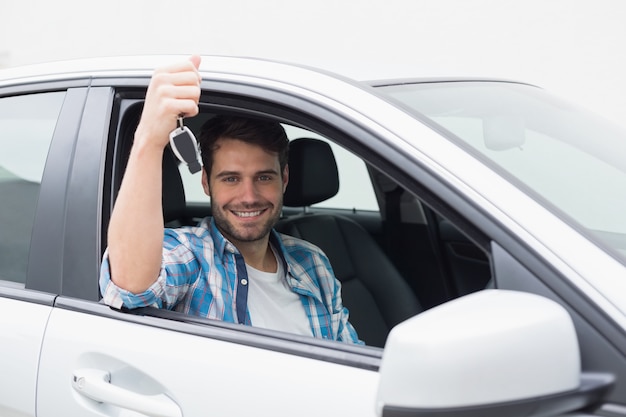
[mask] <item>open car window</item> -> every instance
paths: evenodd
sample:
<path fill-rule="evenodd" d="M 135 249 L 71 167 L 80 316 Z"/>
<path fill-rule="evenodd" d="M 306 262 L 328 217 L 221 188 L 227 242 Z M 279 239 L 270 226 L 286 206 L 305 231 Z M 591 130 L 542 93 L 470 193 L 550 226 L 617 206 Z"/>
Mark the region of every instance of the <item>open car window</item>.
<path fill-rule="evenodd" d="M 336 195 L 305 207 L 285 205 L 277 230 L 306 240 L 320 247 L 329 258 L 335 274 L 341 280 L 344 305 L 350 310 L 350 321 L 368 345 L 382 347 L 390 329 L 406 318 L 459 296 L 485 288 L 491 278 L 489 261 L 485 253 L 453 226 L 451 222 L 425 205 L 417 195 L 399 186 L 391 177 L 367 163 L 364 158 L 349 149 L 331 133 L 322 135 L 315 128 L 278 118 L 292 142 L 304 138 L 323 142 L 329 146 L 337 165 L 339 189 Z M 201 184 L 201 173 L 191 174 L 185 164 L 179 164 L 176 173 L 181 178 L 185 201 L 184 215 L 174 219 L 165 218 L 168 227 L 193 226 L 206 216 L 211 216 L 210 201 Z M 211 106 L 201 107 L 201 113 L 194 118 L 186 119 L 185 124 L 199 137 L 202 124 L 218 112 Z M 339 224 L 346 217 L 351 225 L 349 230 L 342 226 L 328 230 L 314 222 L 320 216 Z M 403 303 L 396 297 L 405 297 L 414 300 L 415 306 L 402 311 L 395 308 Z M 372 282 L 362 281 L 361 274 L 378 271 Z M 165 194 L 164 204 L 169 207 L 169 197 Z M 361 233 L 357 239 L 349 237 L 354 233 Z M 274 118 L 270 111 L 263 117 Z"/>

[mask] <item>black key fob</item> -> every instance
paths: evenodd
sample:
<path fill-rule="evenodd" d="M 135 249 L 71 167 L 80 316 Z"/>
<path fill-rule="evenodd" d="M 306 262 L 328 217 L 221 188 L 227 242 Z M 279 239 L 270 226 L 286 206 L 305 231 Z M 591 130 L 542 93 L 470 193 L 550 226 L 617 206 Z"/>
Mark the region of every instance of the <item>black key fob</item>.
<path fill-rule="evenodd" d="M 190 172 L 193 174 L 201 170 L 202 164 L 196 138 L 189 128 L 182 125 L 182 118 L 179 118 L 179 127 L 174 130 L 170 133 L 170 144 L 173 151 L 177 158 L 182 162 L 186 164 Z"/>

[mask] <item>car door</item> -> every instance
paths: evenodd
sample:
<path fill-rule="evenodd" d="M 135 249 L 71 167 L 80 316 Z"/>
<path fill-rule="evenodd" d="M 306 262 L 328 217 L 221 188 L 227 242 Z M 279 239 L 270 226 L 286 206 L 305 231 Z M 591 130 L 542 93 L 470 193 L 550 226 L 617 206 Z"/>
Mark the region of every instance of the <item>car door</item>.
<path fill-rule="evenodd" d="M 292 340 L 282 342 L 274 336 L 234 328 L 185 323 L 163 323 L 166 319 L 136 316 L 114 311 L 103 305 L 86 305 L 75 300 L 60 300 L 49 319 L 40 362 L 41 370 L 38 385 L 38 416 L 65 416 L 140 415 L 158 416 L 249 415 L 253 414 L 283 416 L 296 415 L 311 416 L 328 415 L 330 406 L 333 415 L 374 415 L 374 402 L 378 373 L 370 366 L 363 366 L 361 355 L 339 349 L 331 342 L 315 346 L 303 341 L 299 343 Z"/>
<path fill-rule="evenodd" d="M 64 172 L 66 189 L 62 196 L 45 195 L 42 200 L 53 206 L 61 199 L 66 221 L 50 225 L 38 235 L 49 244 L 49 254 L 43 254 L 31 269 L 43 269 L 45 263 L 53 267 L 58 264 L 63 279 L 60 293 L 41 326 L 36 408 L 38 416 L 137 415 L 305 415 L 338 414 L 373 415 L 381 351 L 373 348 L 353 346 L 206 320 L 189 318 L 179 313 L 156 317 L 160 311 L 134 314 L 114 310 L 98 302 L 97 278 L 101 246 L 101 213 L 108 209 L 105 187 L 114 188 L 115 180 L 111 175 L 116 132 L 125 128 L 110 115 L 125 111 L 124 93 L 107 86 L 90 88 L 81 113 L 82 120 L 70 163 L 57 157 L 57 176 Z M 49 229 L 62 228 L 56 245 Z M 49 214 L 41 214 L 39 225 L 50 219 Z M 41 340 L 45 324 L 45 340 Z M 131 105 L 130 115 L 137 108 Z"/>

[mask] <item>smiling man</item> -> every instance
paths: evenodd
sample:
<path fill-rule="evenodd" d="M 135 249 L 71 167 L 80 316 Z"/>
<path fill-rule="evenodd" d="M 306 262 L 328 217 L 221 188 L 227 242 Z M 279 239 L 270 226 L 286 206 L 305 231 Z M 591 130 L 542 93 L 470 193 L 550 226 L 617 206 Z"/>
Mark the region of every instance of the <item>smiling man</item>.
<path fill-rule="evenodd" d="M 151 306 L 175 310 L 204 317 L 351 343 L 360 343 L 354 329 L 348 321 L 348 310 L 342 305 L 340 282 L 335 278 L 328 259 L 319 248 L 305 241 L 277 233 L 273 228 L 281 214 L 283 194 L 288 184 L 288 140 L 281 125 L 273 121 L 231 116 L 216 116 L 206 123 L 199 138 L 203 162 L 202 185 L 206 194 L 211 198 L 212 216 L 204 219 L 197 227 L 165 229 L 162 212 L 161 164 L 163 153 L 179 115 L 193 116 L 197 114 L 200 94 L 199 57 L 193 57 L 188 61 L 154 71 L 126 170 L 109 224 L 108 246 L 102 261 L 100 286 L 104 302 L 116 308 Z"/>

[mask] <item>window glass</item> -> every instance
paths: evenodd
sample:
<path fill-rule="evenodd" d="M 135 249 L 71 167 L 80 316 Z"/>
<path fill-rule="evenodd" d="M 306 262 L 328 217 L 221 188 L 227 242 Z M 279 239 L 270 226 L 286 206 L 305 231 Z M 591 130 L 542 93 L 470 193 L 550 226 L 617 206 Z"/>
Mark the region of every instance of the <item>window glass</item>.
<path fill-rule="evenodd" d="M 333 151 L 338 165 L 340 188 L 336 196 L 313 206 L 317 207 L 356 210 L 369 210 L 378 211 L 379 209 L 373 187 L 365 164 L 361 159 L 325 138 L 310 131 L 289 125 L 283 125 L 290 140 L 304 137 L 322 139 L 329 143 Z M 180 165 L 180 171 L 184 186 L 187 202 L 208 202 L 208 198 L 204 193 L 202 188 L 199 174 L 195 175 L 190 174 L 186 166 Z"/>
<path fill-rule="evenodd" d="M 284 125 L 287 134 L 290 140 L 304 137 L 309 138 L 321 139 L 329 143 L 332 149 L 337 163 L 340 187 L 337 195 L 327 200 L 314 205 L 314 207 L 334 208 L 341 209 L 369 210 L 378 211 L 379 209 L 371 181 L 365 163 L 358 157 L 341 147 L 321 136 L 307 130 L 288 125 Z"/>
<path fill-rule="evenodd" d="M 37 201 L 45 163 L 50 144 L 64 98 L 65 91 L 39 94 L 0 98 L 0 196 L 0 270 L 0 281 L 25 282 L 31 235 Z"/>
<path fill-rule="evenodd" d="M 511 83 L 489 82 L 446 82 L 382 87 L 386 92 L 445 129 L 448 138 L 470 147 L 475 154 L 488 164 L 505 173 L 509 179 L 547 208 L 593 239 L 609 248 L 626 264 L 626 193 L 626 131 L 587 111 L 564 102 L 535 87 Z"/>

